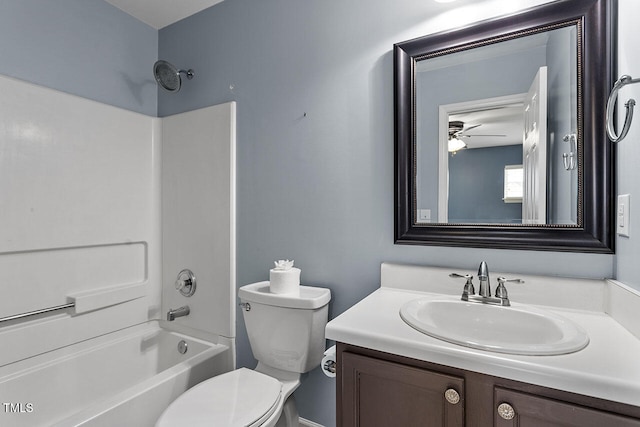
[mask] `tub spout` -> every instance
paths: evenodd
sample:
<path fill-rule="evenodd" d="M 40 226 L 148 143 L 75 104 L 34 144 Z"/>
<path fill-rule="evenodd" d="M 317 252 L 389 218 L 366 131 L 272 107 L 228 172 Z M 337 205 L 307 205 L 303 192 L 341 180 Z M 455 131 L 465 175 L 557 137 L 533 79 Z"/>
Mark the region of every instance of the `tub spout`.
<path fill-rule="evenodd" d="M 174 321 L 175 319 L 176 318 L 185 316 L 189 315 L 190 311 L 190 310 L 189 306 L 182 306 L 182 307 L 175 309 L 170 309 L 167 314 L 167 321 Z"/>

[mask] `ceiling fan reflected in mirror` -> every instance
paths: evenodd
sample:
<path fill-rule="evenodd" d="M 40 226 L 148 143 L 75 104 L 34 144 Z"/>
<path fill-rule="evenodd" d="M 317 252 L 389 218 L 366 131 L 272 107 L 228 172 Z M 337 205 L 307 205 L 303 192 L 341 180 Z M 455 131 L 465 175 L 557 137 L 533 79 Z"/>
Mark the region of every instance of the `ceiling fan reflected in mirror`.
<path fill-rule="evenodd" d="M 449 121 L 449 127 L 448 131 L 449 135 L 448 146 L 448 150 L 450 153 L 454 153 L 462 149 L 468 148 L 468 144 L 460 138 L 485 137 L 506 137 L 506 135 L 500 134 L 467 134 L 468 131 L 482 126 L 482 124 L 476 124 L 465 127 L 465 122 L 457 120 Z"/>

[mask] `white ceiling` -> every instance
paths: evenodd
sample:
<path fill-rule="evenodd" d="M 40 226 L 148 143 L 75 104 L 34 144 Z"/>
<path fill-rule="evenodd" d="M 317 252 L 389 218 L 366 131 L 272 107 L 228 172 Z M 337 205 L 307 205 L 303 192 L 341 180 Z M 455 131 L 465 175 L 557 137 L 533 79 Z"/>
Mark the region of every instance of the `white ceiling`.
<path fill-rule="evenodd" d="M 223 1 L 224 0 L 104 0 L 109 3 L 156 29 L 160 29 L 164 27 L 194 14 Z"/>

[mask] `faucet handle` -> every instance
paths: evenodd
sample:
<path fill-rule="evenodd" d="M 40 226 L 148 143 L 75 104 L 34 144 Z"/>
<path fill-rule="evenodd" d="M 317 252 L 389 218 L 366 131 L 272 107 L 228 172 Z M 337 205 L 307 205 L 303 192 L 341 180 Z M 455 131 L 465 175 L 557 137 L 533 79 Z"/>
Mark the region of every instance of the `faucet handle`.
<path fill-rule="evenodd" d="M 524 283 L 526 282 L 522 279 L 516 278 L 512 279 L 508 279 L 502 276 L 497 278 L 498 283 L 504 285 L 504 283 L 508 282 L 519 283 Z"/>
<path fill-rule="evenodd" d="M 175 282 L 175 286 L 176 290 L 186 297 L 190 297 L 195 293 L 196 287 L 196 278 L 192 271 L 188 269 L 184 269 L 179 273 L 177 278 Z"/>
<path fill-rule="evenodd" d="M 508 295 L 506 287 L 504 286 L 506 282 L 519 283 L 524 283 L 524 280 L 518 278 L 514 279 L 508 279 L 502 276 L 497 278 L 498 284 L 495 291 L 495 296 L 498 298 L 504 299 L 508 299 Z"/>
<path fill-rule="evenodd" d="M 462 299 L 463 298 L 464 300 L 466 296 L 471 295 L 475 295 L 475 290 L 474 286 L 472 282 L 473 276 L 469 274 L 464 275 L 456 273 L 450 273 L 449 276 L 453 278 L 462 278 L 466 279 L 466 282 L 464 286 Z"/>

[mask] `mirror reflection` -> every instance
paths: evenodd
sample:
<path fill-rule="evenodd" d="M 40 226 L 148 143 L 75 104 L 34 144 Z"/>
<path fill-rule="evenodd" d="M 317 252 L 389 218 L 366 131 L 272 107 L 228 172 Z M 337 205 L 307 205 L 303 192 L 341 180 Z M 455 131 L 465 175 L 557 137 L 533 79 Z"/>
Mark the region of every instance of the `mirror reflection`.
<path fill-rule="evenodd" d="M 578 136 L 578 89 L 577 26 L 569 26 L 450 54 L 418 60 L 415 67 L 415 124 L 416 128 L 415 217 L 417 223 L 508 224 L 552 224 L 577 225 L 580 140 Z"/>

